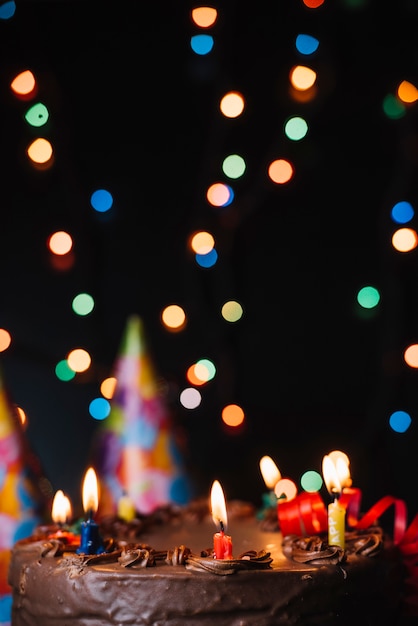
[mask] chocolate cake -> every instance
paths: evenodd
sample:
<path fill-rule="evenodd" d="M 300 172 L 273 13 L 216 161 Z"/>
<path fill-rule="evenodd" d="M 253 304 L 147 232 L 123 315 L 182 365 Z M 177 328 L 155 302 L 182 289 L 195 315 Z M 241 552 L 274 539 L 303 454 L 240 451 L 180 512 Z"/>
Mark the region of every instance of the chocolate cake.
<path fill-rule="evenodd" d="M 32 538 L 18 542 L 12 551 L 9 579 L 13 592 L 12 626 L 180 626 L 189 625 L 244 626 L 352 626 L 356 623 L 372 626 L 394 626 L 400 613 L 404 573 L 400 555 L 378 526 L 363 531 L 347 533 L 345 549 L 328 545 L 326 538 L 319 535 L 310 537 L 286 536 L 274 529 L 266 530 L 253 515 L 231 515 L 229 529 L 233 543 L 233 559 L 215 559 L 213 552 L 214 523 L 207 515 L 160 512 L 150 524 L 149 518 L 125 523 L 120 520 L 103 520 L 99 525 L 105 551 L 100 554 L 78 554 L 73 535 L 41 527 Z"/>

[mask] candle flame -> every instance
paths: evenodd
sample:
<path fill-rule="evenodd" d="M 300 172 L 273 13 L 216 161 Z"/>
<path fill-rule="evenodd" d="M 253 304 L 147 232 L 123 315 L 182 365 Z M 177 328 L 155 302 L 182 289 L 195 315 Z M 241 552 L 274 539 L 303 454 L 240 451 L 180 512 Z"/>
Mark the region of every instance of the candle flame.
<path fill-rule="evenodd" d="M 259 464 L 261 473 L 264 481 L 268 489 L 274 489 L 276 484 L 281 478 L 281 474 L 278 468 L 272 459 L 268 456 L 263 456 L 260 460 Z"/>
<path fill-rule="evenodd" d="M 227 516 L 225 500 L 223 491 L 219 481 L 215 480 L 213 483 L 211 491 L 211 505 L 212 517 L 215 525 L 219 528 L 226 530 L 227 524 Z"/>
<path fill-rule="evenodd" d="M 352 481 L 351 480 L 349 468 L 349 459 L 345 453 L 338 451 L 334 451 L 329 454 L 324 456 L 322 467 L 324 480 L 329 493 L 335 497 L 339 497 L 344 487 L 351 486 Z"/>
<path fill-rule="evenodd" d="M 93 468 L 91 466 L 87 471 L 85 475 L 83 486 L 83 506 L 85 513 L 90 513 L 94 514 L 98 508 L 98 486 L 96 474 Z"/>
<path fill-rule="evenodd" d="M 51 516 L 55 523 L 62 524 L 66 522 L 70 519 L 72 514 L 71 505 L 69 498 L 65 496 L 62 490 L 58 490 L 55 494 L 52 507 Z"/>

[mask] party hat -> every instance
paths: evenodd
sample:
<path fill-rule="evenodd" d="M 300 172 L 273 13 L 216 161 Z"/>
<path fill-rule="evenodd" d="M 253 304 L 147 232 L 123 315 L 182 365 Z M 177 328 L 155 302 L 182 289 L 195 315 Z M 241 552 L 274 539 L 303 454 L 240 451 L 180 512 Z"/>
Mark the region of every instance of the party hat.
<path fill-rule="evenodd" d="M 44 503 L 40 487 L 41 473 L 36 457 L 32 454 L 26 441 L 22 424 L 16 409 L 11 402 L 0 371 L 0 624 L 4 626 L 10 624 L 12 598 L 7 579 L 11 548 L 17 540 L 30 536 L 35 528 L 41 521 L 44 507 Z"/>
<path fill-rule="evenodd" d="M 116 387 L 109 416 L 103 421 L 93 437 L 93 462 L 97 471 L 100 488 L 100 515 L 116 513 L 122 502 L 130 501 L 135 511 L 142 514 L 149 514 L 161 506 L 169 504 L 186 504 L 191 496 L 190 486 L 183 462 L 184 457 L 175 434 L 172 417 L 164 398 L 146 345 L 143 321 L 135 314 L 128 319 L 114 368 Z"/>

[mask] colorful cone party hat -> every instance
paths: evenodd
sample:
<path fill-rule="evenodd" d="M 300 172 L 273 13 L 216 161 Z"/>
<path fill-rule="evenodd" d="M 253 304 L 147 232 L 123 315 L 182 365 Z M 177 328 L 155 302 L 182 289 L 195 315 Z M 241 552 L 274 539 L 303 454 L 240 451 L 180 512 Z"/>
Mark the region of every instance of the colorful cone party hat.
<path fill-rule="evenodd" d="M 40 489 L 41 473 L 35 457 L 30 451 L 25 438 L 21 421 L 15 408 L 10 401 L 0 371 L 0 624 L 4 626 L 9 624 L 11 619 L 11 605 L 12 601 L 11 590 L 7 582 L 7 578 L 11 549 L 17 540 L 30 536 L 41 521 L 45 505 Z"/>
<path fill-rule="evenodd" d="M 129 500 L 137 513 L 149 514 L 159 507 L 168 504 L 186 504 L 190 499 L 190 486 L 182 463 L 183 457 L 177 444 L 170 413 L 160 392 L 160 388 L 146 346 L 142 320 L 136 315 L 129 317 L 114 369 L 116 388 L 109 415 L 101 424 L 93 439 L 93 462 L 97 472 L 100 488 L 100 501 L 99 512 L 101 516 L 118 513 L 118 505 Z"/>

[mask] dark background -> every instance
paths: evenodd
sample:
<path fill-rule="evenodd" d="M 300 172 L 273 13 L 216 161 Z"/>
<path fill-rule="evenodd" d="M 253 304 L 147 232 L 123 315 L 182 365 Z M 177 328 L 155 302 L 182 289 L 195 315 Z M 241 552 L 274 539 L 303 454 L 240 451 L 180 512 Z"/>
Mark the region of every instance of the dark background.
<path fill-rule="evenodd" d="M 88 412 L 88 403 L 99 394 L 100 381 L 111 373 L 128 316 L 135 312 L 143 318 L 155 364 L 169 391 L 167 399 L 188 442 L 186 457 L 199 489 L 206 495 L 214 478 L 221 480 L 229 497 L 259 500 L 265 488 L 257 464 L 264 453 L 273 457 L 283 474 L 296 481 L 307 468 L 321 471 L 322 456 L 336 447 L 350 455 L 353 483 L 363 490 L 365 508 L 387 493 L 405 499 L 412 515 L 417 509 L 417 375 L 403 361 L 404 348 L 417 341 L 417 251 L 402 255 L 392 250 L 390 209 L 397 200 L 416 202 L 417 133 L 415 104 L 409 105 L 401 120 L 389 120 L 382 111 L 383 99 L 405 79 L 417 85 L 416 3 L 403 0 L 396 3 L 327 1 L 319 10 L 307 9 L 301 0 L 215 3 L 220 17 L 211 30 L 216 46 L 208 57 L 197 57 L 190 48 L 190 37 L 198 32 L 190 20 L 191 3 L 157 2 L 18 1 L 14 18 L 0 22 L 0 272 L 0 325 L 12 333 L 12 346 L 0 356 L 3 373 L 12 398 L 29 415 L 28 438 L 52 484 L 78 499 L 95 425 Z M 23 69 L 31 69 L 38 81 L 37 99 L 46 105 L 51 115 L 47 126 L 33 130 L 23 119 L 29 104 L 13 96 L 9 82 Z M 204 197 L 210 183 L 225 179 L 220 165 L 230 151 L 244 156 L 248 168 L 242 180 L 228 181 L 236 192 L 233 204 L 225 209 L 213 209 Z M 201 357 L 212 358 L 217 368 L 216 378 L 203 388 L 201 406 L 192 412 L 182 408 L 178 400 L 188 366 Z M 288 92 L 288 71 L 297 62 L 310 64 L 318 72 L 318 96 L 310 103 L 297 103 Z M 74 238 L 75 265 L 67 273 L 52 269 L 46 246 L 47 237 L 56 229 L 68 230 Z M 94 356 L 91 369 L 68 384 L 56 380 L 55 365 L 75 346 L 83 346 Z M 212 231 L 220 259 L 213 269 L 200 269 L 187 247 L 188 238 L 196 228 Z M 36 171 L 25 157 L 25 147 L 39 134 L 48 137 L 55 148 L 55 164 L 49 171 Z M 161 309 L 172 301 L 183 306 L 189 318 L 184 332 L 170 335 L 160 324 Z M 217 108 L 222 94 L 236 88 L 246 96 L 247 108 L 238 120 L 225 120 Z M 269 161 L 284 156 L 294 161 L 296 174 L 290 185 L 276 186 L 266 176 Z M 237 402 L 247 414 L 244 427 L 235 433 L 223 428 L 220 414 L 224 404 Z M 310 128 L 305 140 L 291 144 L 282 131 L 285 120 L 296 113 L 306 118 Z M 97 187 L 110 190 L 115 202 L 108 219 L 96 217 L 88 200 Z M 356 294 L 363 285 L 375 285 L 383 296 L 377 309 L 367 314 L 356 305 Z M 92 294 L 97 305 L 90 317 L 78 319 L 71 311 L 71 299 L 82 290 Z M 301 31 L 318 37 L 321 46 L 313 58 L 302 58 L 295 49 L 295 37 Z M 222 319 L 219 308 L 229 299 L 237 299 L 245 309 L 243 319 L 232 326 Z M 391 411 L 406 409 L 414 420 L 406 434 L 394 433 L 387 424 Z"/>

